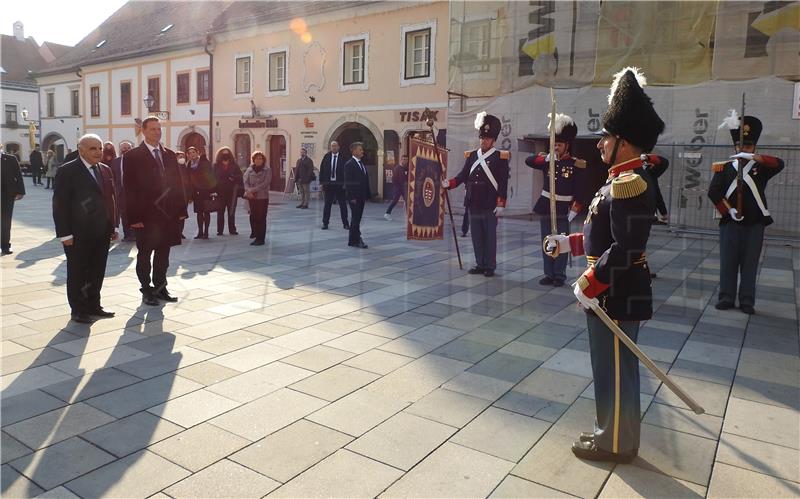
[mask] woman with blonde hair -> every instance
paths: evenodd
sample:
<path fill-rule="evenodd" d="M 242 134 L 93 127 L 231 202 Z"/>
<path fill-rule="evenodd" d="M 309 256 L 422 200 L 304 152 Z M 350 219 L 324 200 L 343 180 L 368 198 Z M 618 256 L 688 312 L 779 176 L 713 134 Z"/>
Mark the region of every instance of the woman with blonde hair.
<path fill-rule="evenodd" d="M 57 160 L 55 154 L 53 150 L 49 149 L 46 153 L 45 164 L 45 174 L 47 182 L 45 188 L 46 189 L 50 189 L 55 177 L 58 166 Z"/>

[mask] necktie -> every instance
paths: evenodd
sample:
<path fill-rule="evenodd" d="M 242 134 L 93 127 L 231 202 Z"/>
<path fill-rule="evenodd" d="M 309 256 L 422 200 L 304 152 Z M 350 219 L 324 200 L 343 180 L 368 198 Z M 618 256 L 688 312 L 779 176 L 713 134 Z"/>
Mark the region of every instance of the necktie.
<path fill-rule="evenodd" d="M 332 168 L 331 179 L 332 181 L 336 180 L 336 170 L 337 154 L 332 155 Z"/>
<path fill-rule="evenodd" d="M 366 171 L 361 161 L 357 161 L 360 168 L 363 174 L 364 173 L 366 176 Z"/>
<path fill-rule="evenodd" d="M 92 174 L 93 177 L 98 186 L 102 187 L 102 184 L 99 172 L 99 168 L 97 164 L 95 164 L 91 166 Z"/>
<path fill-rule="evenodd" d="M 153 150 L 153 153 L 157 162 L 159 165 L 159 172 L 163 177 L 165 170 L 164 165 L 160 154 L 160 150 L 161 149 L 157 148 Z"/>

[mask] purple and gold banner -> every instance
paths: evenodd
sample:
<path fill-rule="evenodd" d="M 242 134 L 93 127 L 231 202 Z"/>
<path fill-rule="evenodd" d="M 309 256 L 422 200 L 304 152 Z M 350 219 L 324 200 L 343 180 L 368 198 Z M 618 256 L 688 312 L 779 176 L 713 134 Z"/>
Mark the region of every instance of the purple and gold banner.
<path fill-rule="evenodd" d="M 447 153 L 445 149 L 439 147 L 438 156 L 434 144 L 423 140 L 411 138 L 409 144 L 408 194 L 406 198 L 409 202 L 409 208 L 407 212 L 407 240 L 432 240 L 443 239 L 443 227 L 445 211 L 445 201 L 441 183 L 445 176 L 447 160 Z M 440 167 L 439 158 L 442 163 Z"/>

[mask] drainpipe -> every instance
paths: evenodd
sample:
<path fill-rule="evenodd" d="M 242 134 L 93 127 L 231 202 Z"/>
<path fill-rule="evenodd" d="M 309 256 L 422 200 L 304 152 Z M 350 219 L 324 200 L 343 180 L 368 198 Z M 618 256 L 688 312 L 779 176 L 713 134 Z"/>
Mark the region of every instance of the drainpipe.
<path fill-rule="evenodd" d="M 208 159 L 213 158 L 214 144 L 214 136 L 215 132 L 213 110 L 214 97 L 213 88 L 214 68 L 213 59 L 213 51 L 212 51 L 214 43 L 213 35 L 207 34 L 204 50 L 209 56 L 209 154 Z"/>

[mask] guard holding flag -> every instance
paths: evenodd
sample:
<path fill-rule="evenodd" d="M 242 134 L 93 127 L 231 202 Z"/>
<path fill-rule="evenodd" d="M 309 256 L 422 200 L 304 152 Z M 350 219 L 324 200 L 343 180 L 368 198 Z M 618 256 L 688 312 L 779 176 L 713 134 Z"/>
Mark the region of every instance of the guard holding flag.
<path fill-rule="evenodd" d="M 551 231 L 551 217 L 555 216 L 559 233 L 569 234 L 569 224 L 584 207 L 574 196 L 577 189 L 577 173 L 586 168 L 586 161 L 570 156 L 571 145 L 577 134 L 577 127 L 571 117 L 557 112 L 554 122 L 555 140 L 555 150 L 546 155 L 544 153 L 528 157 L 525 162 L 531 168 L 542 171 L 544 175 L 543 190 L 533 209 L 534 213 L 540 216 L 541 235 L 543 240 Z M 543 247 L 543 262 L 545 275 L 538 283 L 543 285 L 563 286 L 566 276 L 567 254 L 563 254 L 554 259 L 545 253 Z M 549 170 L 550 154 L 555 154 L 555 193 L 549 193 Z M 550 196 L 555 196 L 556 206 L 556 214 L 550 214 Z"/>
<path fill-rule="evenodd" d="M 767 208 L 765 192 L 767 182 L 784 168 L 784 162 L 779 158 L 754 153 L 762 128 L 762 121 L 752 116 L 745 116 L 742 130 L 738 129 L 741 121 L 735 110 L 731 110 L 729 115 L 719 127 L 730 130 L 736 153 L 726 162 L 714 163 L 712 167 L 714 173 L 708 189 L 708 196 L 722 216 L 719 223 L 720 235 L 720 286 L 718 300 L 715 307 L 721 311 L 734 307 L 737 293 L 737 281 L 741 268 L 741 279 L 738 287 L 739 309 L 746 314 L 754 314 L 756 274 L 763 242 L 764 228 L 774 222 Z M 738 168 L 742 169 L 741 189 L 742 202 L 741 213 L 736 207 L 739 187 L 737 179 Z"/>
<path fill-rule="evenodd" d="M 609 98 L 609 107 L 603 116 L 604 126 L 598 146 L 604 163 L 611 165 L 608 179 L 591 201 L 582 233 L 548 236 L 545 240 L 545 251 L 554 255 L 571 252 L 575 255 L 587 254 L 588 268 L 574 285 L 574 294 L 583 308 L 600 307 L 633 342 L 637 339 L 640 321 L 650 319 L 652 315 L 651 280 L 645 253 L 655 209 L 655 181 L 646 171 L 647 155 L 642 160 L 642 154 L 651 152 L 665 126 L 653 107 L 651 99 L 644 93 L 645 78 L 638 68 L 626 68 L 615 75 Z M 640 436 L 640 397 L 639 360 L 619 339 L 594 311 L 586 310 L 597 414 L 594 432 L 580 434 L 579 440 L 573 443 L 572 451 L 578 458 L 601 461 L 629 462 L 637 456 Z"/>
<path fill-rule="evenodd" d="M 442 182 L 443 189 L 452 189 L 463 183 L 466 184 L 472 241 L 477 265 L 469 270 L 469 274 L 483 274 L 488 277 L 493 276 L 496 266 L 496 241 L 497 217 L 502 215 L 506 205 L 510 152 L 496 149 L 494 145 L 501 128 L 501 121 L 496 117 L 481 111 L 476 117 L 475 128 L 479 131 L 480 149 L 465 152 L 466 161 L 461 171 L 456 177 Z"/>

